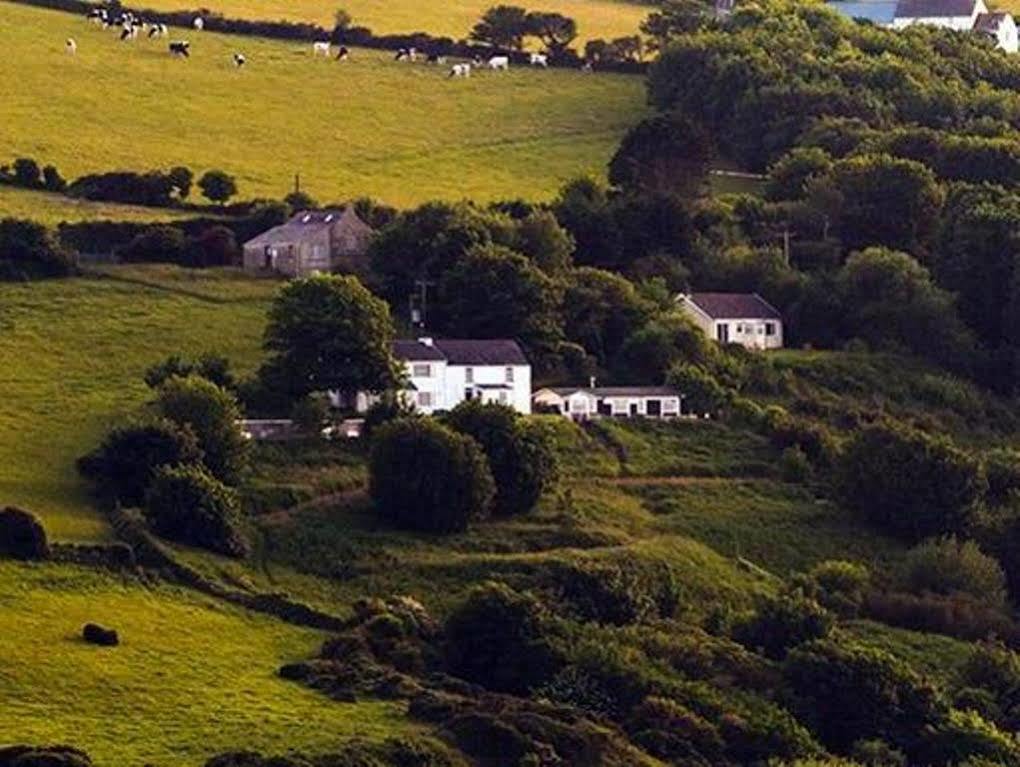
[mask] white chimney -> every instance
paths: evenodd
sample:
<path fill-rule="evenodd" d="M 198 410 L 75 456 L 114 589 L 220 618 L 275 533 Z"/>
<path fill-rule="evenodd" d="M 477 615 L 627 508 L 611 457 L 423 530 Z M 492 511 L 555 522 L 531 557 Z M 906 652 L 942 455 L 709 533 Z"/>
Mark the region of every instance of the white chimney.
<path fill-rule="evenodd" d="M 434 340 L 430 337 L 422 337 L 418 339 L 421 344 L 431 348 L 434 344 Z"/>

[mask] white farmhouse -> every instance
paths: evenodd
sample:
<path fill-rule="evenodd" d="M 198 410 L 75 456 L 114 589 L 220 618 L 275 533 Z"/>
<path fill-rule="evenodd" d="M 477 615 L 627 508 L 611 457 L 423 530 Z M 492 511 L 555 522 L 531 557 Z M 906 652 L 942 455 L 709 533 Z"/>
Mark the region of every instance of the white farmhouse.
<path fill-rule="evenodd" d="M 426 414 L 449 410 L 466 400 L 478 399 L 484 402 L 505 404 L 524 414 L 531 413 L 531 366 L 518 342 L 507 339 L 485 339 L 479 340 L 419 338 L 415 340 L 397 340 L 393 346 L 394 355 L 404 366 L 408 385 L 400 395 L 418 410 Z M 359 397 L 359 410 L 367 406 L 367 398 Z"/>
<path fill-rule="evenodd" d="M 575 421 L 585 421 L 603 417 L 667 419 L 679 417 L 686 414 L 683 410 L 683 399 L 680 392 L 670 387 L 593 387 L 544 388 L 535 392 L 532 399 L 536 407 L 555 411 Z"/>
<path fill-rule="evenodd" d="M 984 0 L 898 0 L 891 26 L 897 30 L 917 24 L 936 26 L 961 31 L 972 31 L 980 15 L 989 13 Z"/>
<path fill-rule="evenodd" d="M 707 336 L 722 344 L 735 343 L 750 349 L 766 350 L 783 348 L 783 326 L 781 314 L 770 304 L 757 294 L 717 293 L 695 293 L 678 296 L 677 301 L 685 311 Z"/>

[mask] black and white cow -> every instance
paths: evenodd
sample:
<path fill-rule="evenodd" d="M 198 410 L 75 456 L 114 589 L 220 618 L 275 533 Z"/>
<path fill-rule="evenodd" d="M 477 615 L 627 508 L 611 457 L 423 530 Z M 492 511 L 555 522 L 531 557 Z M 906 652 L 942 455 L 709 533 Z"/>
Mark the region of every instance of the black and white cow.
<path fill-rule="evenodd" d="M 168 48 L 172 56 L 188 58 L 190 55 L 190 42 L 185 40 L 173 41 L 169 43 Z"/>
<path fill-rule="evenodd" d="M 349 49 L 345 46 L 341 45 L 335 60 L 341 61 L 345 61 L 349 58 L 350 54 Z"/>
<path fill-rule="evenodd" d="M 246 57 L 241 53 L 233 53 L 233 62 L 236 68 L 240 68 L 246 65 Z"/>

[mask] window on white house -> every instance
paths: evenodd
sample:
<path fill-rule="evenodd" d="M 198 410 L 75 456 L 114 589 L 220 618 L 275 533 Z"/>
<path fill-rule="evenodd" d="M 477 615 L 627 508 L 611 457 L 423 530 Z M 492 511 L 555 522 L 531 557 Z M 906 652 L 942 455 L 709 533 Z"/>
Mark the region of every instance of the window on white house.
<path fill-rule="evenodd" d="M 768 321 L 765 325 L 765 332 L 764 330 L 766 336 L 774 336 L 776 333 L 776 324 Z"/>
<path fill-rule="evenodd" d="M 465 370 L 465 381 L 468 383 L 474 383 L 474 371 L 472 367 L 467 367 Z"/>
<path fill-rule="evenodd" d="M 506 383 L 514 383 L 514 368 L 510 366 L 505 368 L 505 379 Z"/>
<path fill-rule="evenodd" d="M 421 377 L 426 378 L 431 377 L 431 365 L 427 364 L 414 364 L 412 367 L 412 377 Z"/>
<path fill-rule="evenodd" d="M 431 408 L 433 405 L 433 396 L 432 392 L 421 391 L 417 395 L 417 403 L 419 407 L 426 408 Z"/>
<path fill-rule="evenodd" d="M 738 335 L 744 333 L 744 325 L 740 324 L 736 324 L 736 332 Z"/>

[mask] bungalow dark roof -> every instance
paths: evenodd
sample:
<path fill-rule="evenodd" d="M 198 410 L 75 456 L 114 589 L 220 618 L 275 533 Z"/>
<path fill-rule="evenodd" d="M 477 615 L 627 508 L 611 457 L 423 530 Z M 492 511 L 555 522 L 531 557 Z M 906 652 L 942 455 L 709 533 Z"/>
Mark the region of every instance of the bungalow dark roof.
<path fill-rule="evenodd" d="M 779 312 L 757 294 L 715 293 L 693 293 L 688 299 L 712 319 L 769 319 L 780 320 L 781 316 Z"/>
<path fill-rule="evenodd" d="M 393 350 L 396 357 L 406 362 L 423 361 L 445 361 L 454 365 L 529 365 L 528 360 L 518 343 L 511 339 L 434 339 L 430 345 L 420 340 L 402 340 L 394 342 Z"/>
<path fill-rule="evenodd" d="M 895 14 L 895 18 L 934 18 L 965 17 L 970 16 L 974 11 L 978 0 L 898 0 Z"/>

